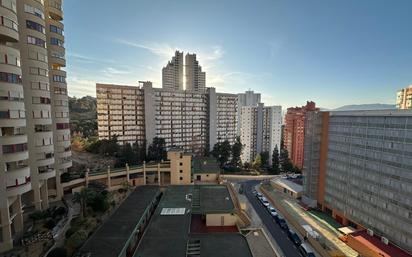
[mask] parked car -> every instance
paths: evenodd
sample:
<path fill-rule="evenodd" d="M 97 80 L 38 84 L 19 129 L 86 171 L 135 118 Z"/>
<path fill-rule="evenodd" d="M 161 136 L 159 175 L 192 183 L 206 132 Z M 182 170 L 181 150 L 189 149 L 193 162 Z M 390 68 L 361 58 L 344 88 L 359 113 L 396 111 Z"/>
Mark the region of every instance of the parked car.
<path fill-rule="evenodd" d="M 276 218 L 278 215 L 276 211 L 270 211 L 270 215 L 274 218 L 275 218 L 276 221 Z"/>
<path fill-rule="evenodd" d="M 282 229 L 287 230 L 288 230 L 288 226 L 284 218 L 282 217 L 278 217 L 278 218 L 277 222 Z"/>
<path fill-rule="evenodd" d="M 256 194 L 257 197 L 262 197 L 262 194 L 258 192 Z"/>
<path fill-rule="evenodd" d="M 306 243 L 302 243 L 299 247 L 299 252 L 303 255 L 301 256 L 308 257 L 316 257 L 316 254 L 315 256 L 314 252 L 310 246 Z"/>
<path fill-rule="evenodd" d="M 267 205 L 267 209 L 270 213 L 272 211 L 276 211 L 275 207 L 274 209 L 270 204 L 268 207 Z"/>
<path fill-rule="evenodd" d="M 267 207 L 271 204 L 265 199 L 263 201 L 262 199 L 262 204 L 266 207 Z"/>
<path fill-rule="evenodd" d="M 287 232 L 289 239 L 297 246 L 301 245 L 302 241 L 301 240 L 297 234 L 297 233 L 289 229 Z"/>
<path fill-rule="evenodd" d="M 257 195 L 258 192 L 255 190 L 254 190 L 251 192 L 255 195 Z"/>

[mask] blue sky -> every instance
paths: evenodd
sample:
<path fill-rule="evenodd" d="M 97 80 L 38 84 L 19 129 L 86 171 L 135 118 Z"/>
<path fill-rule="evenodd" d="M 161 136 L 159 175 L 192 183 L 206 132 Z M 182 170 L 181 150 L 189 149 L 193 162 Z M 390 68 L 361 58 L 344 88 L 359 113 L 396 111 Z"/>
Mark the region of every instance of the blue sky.
<path fill-rule="evenodd" d="M 171 57 L 175 49 L 197 53 L 199 61 L 207 75 L 207 86 L 216 87 L 218 91 L 236 93 L 251 89 L 261 93 L 265 104 L 287 107 L 305 104 L 306 100 L 315 100 L 320 107 L 333 108 L 348 104 L 375 103 L 394 103 L 396 91 L 412 83 L 412 22 L 411 17 L 412 1 L 408 0 L 300 0 L 210 0 L 206 1 L 192 0 L 64 0 L 66 47 L 67 51 L 69 94 L 74 96 L 95 95 L 95 82 L 136 85 L 138 80 L 152 80 L 157 88 L 161 86 L 161 69 Z"/>

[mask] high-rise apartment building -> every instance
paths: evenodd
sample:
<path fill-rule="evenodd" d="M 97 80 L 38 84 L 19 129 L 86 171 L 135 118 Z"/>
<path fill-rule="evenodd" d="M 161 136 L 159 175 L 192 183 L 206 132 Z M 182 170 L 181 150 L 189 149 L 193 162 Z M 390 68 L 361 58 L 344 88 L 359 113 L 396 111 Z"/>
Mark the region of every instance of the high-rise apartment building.
<path fill-rule="evenodd" d="M 304 201 L 313 206 L 317 206 L 334 217 L 340 223 L 358 228 L 369 229 L 369 233 L 381 236 L 383 244 L 392 244 L 411 252 L 412 248 L 412 232 L 410 228 L 412 224 L 412 179 L 411 175 L 412 163 L 412 110 L 381 110 L 379 111 L 325 112 L 309 112 L 306 121 L 304 175 Z"/>
<path fill-rule="evenodd" d="M 412 85 L 398 91 L 397 94 L 396 107 L 399 109 L 412 109 Z"/>
<path fill-rule="evenodd" d="M 304 148 L 305 123 L 306 115 L 307 111 L 313 111 L 317 110 L 316 106 L 314 102 L 307 102 L 306 106 L 290 108 L 288 108 L 285 117 L 284 130 L 283 132 L 284 146 L 289 153 L 289 157 L 294 165 L 301 169 L 303 168 Z"/>
<path fill-rule="evenodd" d="M 237 104 L 237 94 L 217 93 L 216 92 L 215 88 L 208 88 L 207 91 L 208 95 L 209 129 L 209 150 L 217 143 L 221 143 L 227 140 L 230 144 L 234 144 L 237 136 L 236 132 L 238 119 L 237 118 L 238 107 Z"/>
<path fill-rule="evenodd" d="M 244 147 L 241 156 L 241 161 L 250 163 L 254 161 L 255 157 L 262 152 L 268 152 L 270 157 L 276 145 L 280 148 L 281 136 L 282 117 L 281 114 L 281 106 L 274 106 L 266 107 L 261 103 L 256 106 L 244 106 L 240 108 L 240 138 Z M 269 158 L 269 165 L 273 161 Z"/>
<path fill-rule="evenodd" d="M 211 147 L 218 142 L 228 141 L 234 143 L 236 136 L 236 128 L 237 102 L 236 95 L 216 93 L 214 88 L 210 88 L 204 93 L 181 90 L 172 90 L 157 88 L 153 88 L 151 84 L 146 82 L 142 87 L 96 84 L 98 123 L 98 133 L 100 139 L 107 139 L 117 134 L 120 143 L 147 142 L 147 145 L 151 143 L 154 137 L 160 137 L 165 139 L 168 148 L 177 147 L 199 154 Z"/>
<path fill-rule="evenodd" d="M 1 130 L 0 143 L 1 147 L 0 190 L 0 252 L 13 248 L 13 236 L 23 231 L 23 220 L 22 205 L 34 205 L 37 210 L 48 208 L 50 197 L 60 199 L 63 191 L 60 184 L 60 174 L 64 173 L 71 164 L 70 139 L 66 75 L 62 69 L 65 65 L 65 57 L 61 2 L 57 0 L 38 1 L 34 0 L 8 0 L 0 2 L 0 10 L 2 17 L 2 22 L 0 26 L 0 49 L 2 54 L 0 60 L 1 85 L 0 96 L 0 122 Z"/>
<path fill-rule="evenodd" d="M 186 86 L 185 90 L 203 93 L 204 93 L 206 89 L 206 73 L 202 72 L 202 68 L 199 64 L 199 63 L 196 59 L 196 54 L 191 54 L 187 53 L 185 57 L 185 68 Z"/>
<path fill-rule="evenodd" d="M 241 93 L 237 94 L 238 114 L 238 122 L 239 120 L 237 127 L 237 135 L 240 136 L 240 130 L 241 108 L 244 106 L 257 106 L 260 102 L 261 104 L 261 94 L 259 93 L 254 93 L 254 91 L 250 90 L 243 93 Z"/>
<path fill-rule="evenodd" d="M 176 51 L 174 56 L 162 70 L 162 85 L 164 89 L 173 90 L 183 90 L 184 88 L 184 81 L 183 77 L 184 75 L 183 68 L 184 70 L 183 57 L 183 52 Z"/>

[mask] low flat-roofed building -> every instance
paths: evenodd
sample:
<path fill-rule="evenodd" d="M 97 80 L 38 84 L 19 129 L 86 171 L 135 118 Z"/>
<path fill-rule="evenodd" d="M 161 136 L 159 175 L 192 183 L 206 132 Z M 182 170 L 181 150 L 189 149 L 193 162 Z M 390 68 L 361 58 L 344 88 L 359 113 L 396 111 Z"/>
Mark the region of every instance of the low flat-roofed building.
<path fill-rule="evenodd" d="M 377 236 L 368 234 L 366 230 L 362 230 L 349 234 L 347 238 L 347 244 L 352 248 L 358 252 L 361 256 L 382 257 L 412 257 L 412 255 L 400 249 L 399 247 L 395 246 L 391 243 L 384 243 L 385 239 L 380 238 Z"/>
<path fill-rule="evenodd" d="M 196 182 L 212 182 L 216 183 L 217 180 L 220 173 L 221 173 L 221 169 L 216 159 L 212 157 L 194 157 L 192 160 L 192 169 L 193 181 Z"/>
<path fill-rule="evenodd" d="M 88 239 L 80 250 L 81 256 L 96 257 L 103 257 L 124 256 L 128 253 L 133 252 L 151 215 L 160 196 L 160 189 L 156 186 L 141 186 L 136 188 L 118 208 L 110 218 Z"/>
<path fill-rule="evenodd" d="M 278 179 L 272 179 L 271 182 L 272 187 L 294 198 L 299 198 L 302 196 L 303 190 L 303 186 L 293 182 L 287 179 L 280 178 Z"/>
<path fill-rule="evenodd" d="M 229 192 L 226 186 L 218 185 L 190 185 L 186 186 L 169 186 L 164 193 L 158 206 L 133 257 L 145 257 L 166 256 L 170 257 L 191 256 L 202 256 L 225 257 L 229 256 L 246 257 L 252 257 L 250 249 L 245 237 L 238 232 L 233 222 L 236 217 L 234 205 Z M 207 224 L 208 216 L 210 216 L 211 225 Z M 219 219 L 218 225 L 214 222 Z"/>

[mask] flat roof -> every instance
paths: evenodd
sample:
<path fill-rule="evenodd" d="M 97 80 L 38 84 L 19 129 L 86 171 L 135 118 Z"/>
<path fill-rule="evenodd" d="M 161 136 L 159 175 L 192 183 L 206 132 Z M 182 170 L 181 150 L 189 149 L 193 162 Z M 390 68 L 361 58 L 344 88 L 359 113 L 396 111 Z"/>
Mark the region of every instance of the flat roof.
<path fill-rule="evenodd" d="M 382 242 L 377 236 L 371 236 L 367 234 L 366 230 L 362 230 L 354 233 L 349 234 L 349 236 L 374 252 L 379 254 L 380 256 L 385 257 L 412 257 L 412 254 L 410 254 L 403 250 L 395 246 L 390 243 L 387 245 Z"/>
<path fill-rule="evenodd" d="M 194 157 L 192 160 L 192 173 L 195 174 L 213 173 L 217 173 L 216 174 L 221 172 L 221 170 L 218 163 L 216 159 L 212 157 Z"/>
<path fill-rule="evenodd" d="M 201 256 L 208 257 L 225 257 L 229 256 L 252 257 L 249 247 L 245 238 L 240 233 L 217 233 L 195 234 L 190 234 L 190 227 L 192 211 L 192 203 L 199 204 L 202 211 L 215 210 L 220 210 L 222 214 L 229 210 L 233 210 L 233 203 L 226 187 L 219 185 L 189 185 L 185 186 L 168 186 L 163 195 L 159 204 L 152 217 L 144 235 L 133 257 L 156 257 L 160 256 L 175 257 L 186 256 L 187 245 L 189 241 L 196 240 L 200 240 L 200 244 Z M 162 215 L 163 208 L 185 208 L 185 213 L 178 215 Z M 224 199 L 229 195 L 229 200 Z M 220 205 L 218 202 L 224 202 Z M 213 204 L 217 205 L 212 208 Z"/>
<path fill-rule="evenodd" d="M 229 192 L 226 186 L 222 185 L 200 185 L 200 212 L 204 214 L 211 213 L 230 213 L 234 211 L 234 205 Z"/>
<path fill-rule="evenodd" d="M 285 188 L 296 193 L 299 193 L 303 191 L 303 186 L 286 179 L 281 178 L 279 179 L 274 179 L 273 182 L 280 185 Z"/>
<path fill-rule="evenodd" d="M 124 247 L 131 235 L 133 231 L 139 222 L 146 209 L 158 194 L 160 191 L 157 186 L 138 186 L 124 201 L 106 222 L 101 226 L 97 230 L 86 242 L 79 252 L 90 253 L 90 257 L 111 257 L 118 256 Z"/>

